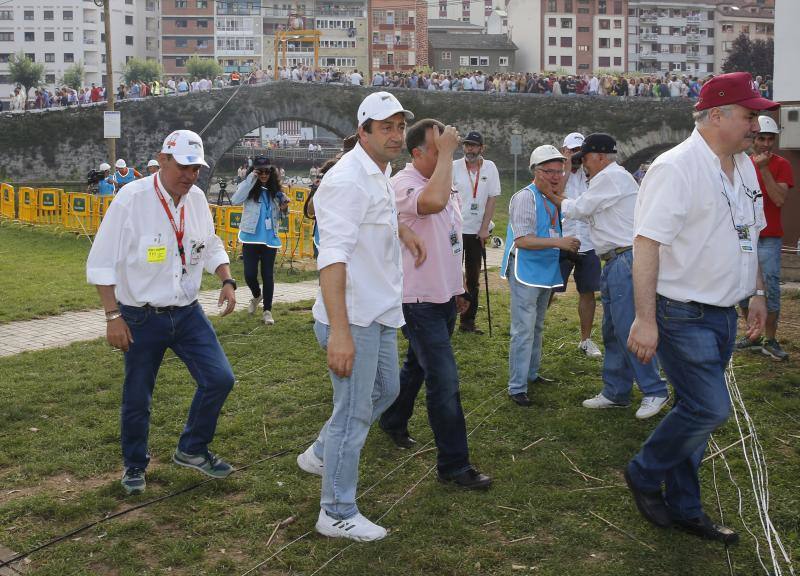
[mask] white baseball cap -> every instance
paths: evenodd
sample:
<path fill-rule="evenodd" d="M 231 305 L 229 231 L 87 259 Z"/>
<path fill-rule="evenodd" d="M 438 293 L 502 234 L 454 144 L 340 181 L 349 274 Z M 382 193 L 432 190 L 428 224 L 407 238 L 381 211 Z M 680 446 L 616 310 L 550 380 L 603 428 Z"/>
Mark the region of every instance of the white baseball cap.
<path fill-rule="evenodd" d="M 574 132 L 567 135 L 564 140 L 563 147 L 571 150 L 582 146 L 584 140 L 584 136 L 580 133 Z"/>
<path fill-rule="evenodd" d="M 152 159 L 148 162 L 147 167 L 160 167 L 160 166 L 157 160 L 153 159 Z"/>
<path fill-rule="evenodd" d="M 383 91 L 370 94 L 363 100 L 358 109 L 357 116 L 358 127 L 360 126 L 367 120 L 384 120 L 400 112 L 404 114 L 407 121 L 414 120 L 414 114 L 404 108 L 394 95 L 388 92 Z"/>
<path fill-rule="evenodd" d="M 189 130 L 176 130 L 169 135 L 164 141 L 161 152 L 172 155 L 177 163 L 183 165 L 201 165 L 209 168 L 208 164 L 204 161 L 204 149 L 202 140 L 198 134 Z"/>
<path fill-rule="evenodd" d="M 534 149 L 530 157 L 529 166 L 534 167 L 533 166 L 553 160 L 566 160 L 566 159 L 557 148 L 551 145 L 543 145 Z"/>
<path fill-rule="evenodd" d="M 763 115 L 758 117 L 759 126 L 760 126 L 759 133 L 766 133 L 779 134 L 780 131 L 777 124 L 774 119 L 768 116 Z"/>
<path fill-rule="evenodd" d="M 118 168 L 125 168 L 127 167 L 126 163 L 124 159 L 118 159 L 115 164 L 115 167 Z"/>
<path fill-rule="evenodd" d="M 109 164 L 104 162 L 105 163 L 101 163 L 98 168 L 99 171 L 107 171 L 111 169 L 110 165 Z"/>

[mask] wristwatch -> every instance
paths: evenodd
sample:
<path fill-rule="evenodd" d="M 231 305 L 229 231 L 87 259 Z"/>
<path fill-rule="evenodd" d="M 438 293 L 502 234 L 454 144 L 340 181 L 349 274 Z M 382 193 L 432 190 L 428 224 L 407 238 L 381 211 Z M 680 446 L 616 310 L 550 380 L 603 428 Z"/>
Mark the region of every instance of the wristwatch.
<path fill-rule="evenodd" d="M 765 297 L 766 295 L 765 291 L 762 289 L 758 289 L 754 292 L 754 296 L 760 296 Z"/>
<path fill-rule="evenodd" d="M 229 278 L 222 281 L 222 284 L 223 288 L 226 284 L 230 284 L 233 288 L 235 291 L 237 288 L 237 284 L 234 278 Z"/>

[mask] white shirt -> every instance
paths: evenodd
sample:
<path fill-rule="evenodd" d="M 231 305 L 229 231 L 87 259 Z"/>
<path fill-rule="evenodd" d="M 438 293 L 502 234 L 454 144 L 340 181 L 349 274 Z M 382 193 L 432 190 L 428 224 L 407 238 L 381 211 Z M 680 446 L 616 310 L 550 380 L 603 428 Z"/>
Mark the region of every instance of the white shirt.
<path fill-rule="evenodd" d="M 124 305 L 137 306 L 148 304 L 156 307 L 188 305 L 196 299 L 204 267 L 211 274 L 222 264 L 230 263 L 223 244 L 216 234 L 205 194 L 196 185 L 175 205 L 159 180 L 159 186 L 172 212 L 176 225 L 180 227 L 180 208 L 185 207 L 185 229 L 183 241 L 185 252 L 187 273 L 183 275 L 175 232 L 155 191 L 153 175 L 133 181 L 122 187 L 114 199 L 101 223 L 87 260 L 87 280 L 92 285 L 114 285 L 116 300 Z"/>
<path fill-rule="evenodd" d="M 389 180 L 391 165 L 383 173 L 358 143 L 353 150 L 344 155 L 332 169 L 327 172 L 314 197 L 314 206 L 320 239 L 320 245 L 317 265 L 319 270 L 339 262 L 346 263 L 346 286 L 345 299 L 349 323 L 366 328 L 374 322 L 390 327 L 399 328 L 405 324 L 402 309 L 402 295 L 403 277 L 395 195 Z M 330 324 L 320 289 L 312 311 L 315 319 L 325 324 Z"/>
<path fill-rule="evenodd" d="M 469 91 L 474 90 L 474 85 L 473 81 L 471 77 L 465 77 L 462 81 L 462 89 L 466 91 Z"/>
<path fill-rule="evenodd" d="M 598 91 L 599 87 L 599 81 L 596 77 L 592 77 L 589 82 L 589 91 L 596 92 Z"/>
<path fill-rule="evenodd" d="M 573 236 L 579 239 L 580 243 L 580 253 L 584 253 L 593 249 L 590 237 L 589 227 L 587 223 L 579 220 L 562 216 L 562 237 Z M 569 175 L 566 185 L 565 192 L 566 197 L 575 200 L 581 196 L 588 188 L 587 180 L 584 171 L 579 167 L 577 171 Z"/>
<path fill-rule="evenodd" d="M 449 79 L 445 78 L 441 81 L 440 85 L 440 89 L 444 91 L 449 91 L 450 89 L 451 83 Z"/>
<path fill-rule="evenodd" d="M 363 78 L 359 73 L 355 72 L 351 74 L 350 79 L 352 85 L 360 86 L 362 84 Z"/>
<path fill-rule="evenodd" d="M 492 161 L 484 159 L 479 173 L 470 173 L 467 168 L 466 162 L 464 158 L 453 161 L 453 187 L 459 192 L 463 222 L 462 230 L 463 234 L 478 234 L 484 217 L 486 204 L 489 197 L 495 197 L 501 195 L 501 185 L 498 170 Z M 474 189 L 476 182 L 478 187 L 476 191 Z M 477 192 L 473 199 L 473 191 Z"/>
<path fill-rule="evenodd" d="M 752 201 L 744 188 L 758 192 L 759 186 L 754 166 L 745 153 L 735 155 L 734 183 L 723 173 L 718 157 L 696 129 L 687 140 L 658 157 L 648 170 L 643 181 L 636 208 L 635 234 L 660 242 L 657 293 L 678 301 L 692 301 L 718 306 L 733 306 L 754 292 L 758 270 L 757 241 L 759 233 L 765 226 L 762 197 Z M 753 252 L 743 252 L 731 217 L 737 224 L 748 225 Z M 728 195 L 730 206 L 722 191 Z"/>
<path fill-rule="evenodd" d="M 565 199 L 562 203 L 561 208 L 563 217 L 581 220 L 589 224 L 590 238 L 598 255 L 602 255 L 616 248 L 632 246 L 634 213 L 638 186 L 632 175 L 616 162 L 613 162 L 590 179 L 588 188 L 577 200 Z"/>
<path fill-rule="evenodd" d="M 480 75 L 476 75 L 474 78 L 474 89 L 480 91 L 484 91 L 485 89 L 485 78 L 486 77 L 481 74 Z"/>

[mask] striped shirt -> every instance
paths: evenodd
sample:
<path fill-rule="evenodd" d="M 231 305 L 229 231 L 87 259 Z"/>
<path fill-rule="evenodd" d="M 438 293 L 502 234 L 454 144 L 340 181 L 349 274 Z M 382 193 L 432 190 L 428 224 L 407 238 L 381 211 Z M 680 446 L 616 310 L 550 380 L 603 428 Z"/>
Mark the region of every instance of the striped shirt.
<path fill-rule="evenodd" d="M 513 234 L 515 240 L 527 235 L 536 235 L 536 207 L 534 195 L 528 188 L 523 188 L 512 196 L 509 206 L 509 221 L 511 225 Z"/>

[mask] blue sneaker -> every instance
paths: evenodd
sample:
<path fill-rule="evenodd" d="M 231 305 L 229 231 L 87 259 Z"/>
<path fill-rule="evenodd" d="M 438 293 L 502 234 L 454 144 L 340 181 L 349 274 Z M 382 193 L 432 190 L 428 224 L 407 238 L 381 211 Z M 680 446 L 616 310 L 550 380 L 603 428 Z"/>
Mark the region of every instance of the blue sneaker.
<path fill-rule="evenodd" d="M 172 458 L 173 462 L 181 466 L 195 469 L 211 477 L 220 479 L 225 478 L 231 474 L 233 469 L 230 465 L 220 458 L 207 450 L 204 454 L 192 455 L 183 452 L 176 448 Z"/>
<path fill-rule="evenodd" d="M 129 467 L 124 470 L 124 474 L 121 480 L 121 484 L 128 495 L 134 495 L 143 493 L 146 487 L 145 476 L 145 471 L 143 468 L 133 467 Z"/>

